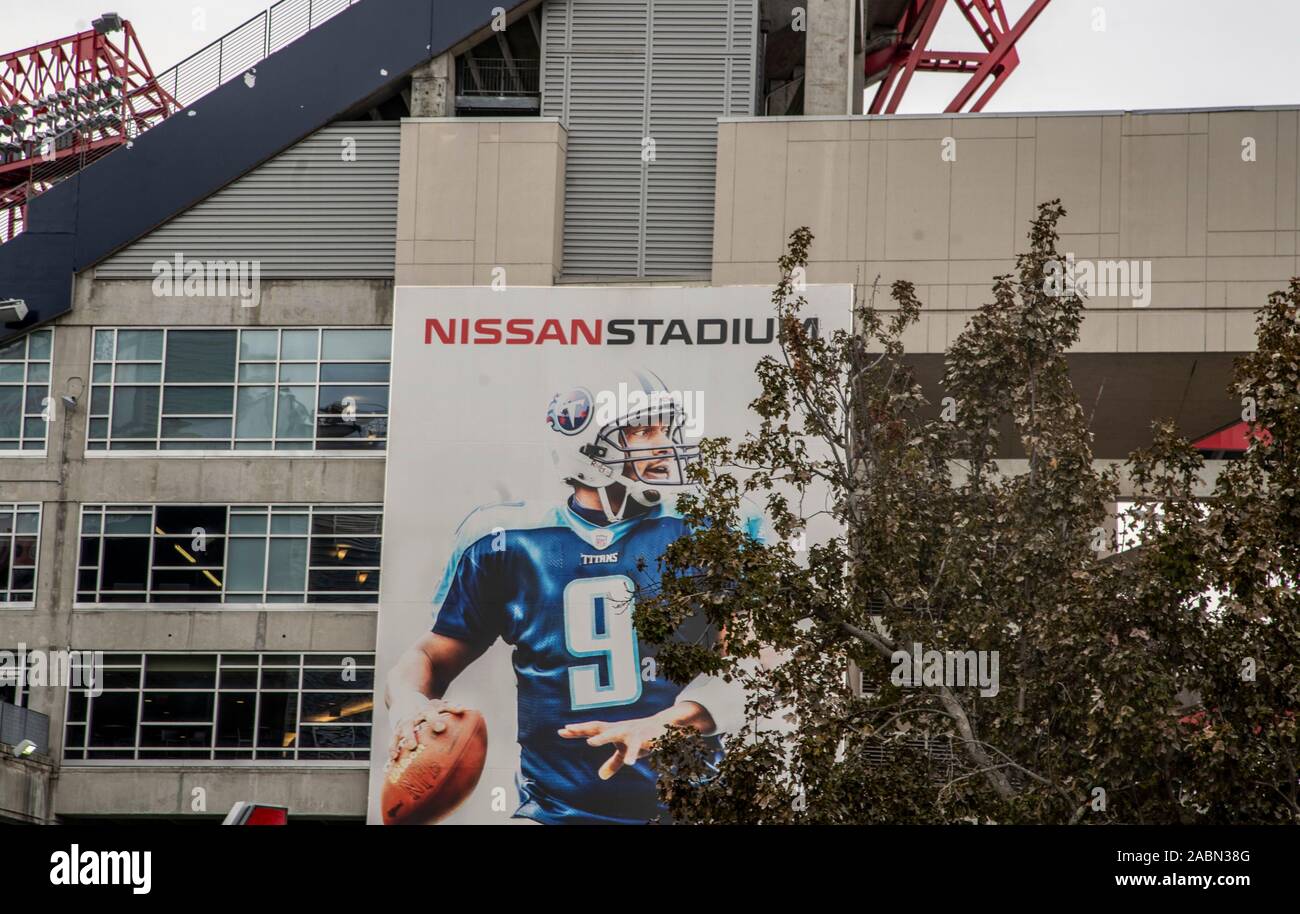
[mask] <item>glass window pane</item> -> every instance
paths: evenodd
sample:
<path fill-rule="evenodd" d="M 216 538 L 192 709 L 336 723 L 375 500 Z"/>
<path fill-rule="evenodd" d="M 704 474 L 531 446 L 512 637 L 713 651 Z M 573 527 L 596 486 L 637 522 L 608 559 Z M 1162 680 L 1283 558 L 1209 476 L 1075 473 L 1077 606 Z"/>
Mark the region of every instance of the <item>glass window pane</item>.
<path fill-rule="evenodd" d="M 268 590 L 281 591 L 297 591 L 303 588 L 305 579 L 308 548 L 307 539 L 271 539 L 270 544 L 268 566 Z"/>
<path fill-rule="evenodd" d="M 108 592 L 142 592 L 146 590 L 149 572 L 149 539 L 142 538 L 106 538 L 103 545 L 103 563 L 101 567 L 101 590 Z"/>
<path fill-rule="evenodd" d="M 318 332 L 314 330 L 305 331 L 295 330 L 286 330 L 282 332 L 281 353 L 281 358 L 285 360 L 316 360 L 318 355 Z"/>
<path fill-rule="evenodd" d="M 312 534 L 330 536 L 350 536 L 379 535 L 382 531 L 382 515 L 378 513 L 336 513 L 318 509 L 313 516 Z"/>
<path fill-rule="evenodd" d="M 39 514 L 35 512 L 20 511 L 17 515 L 17 524 L 16 529 L 18 533 L 33 533 L 37 531 L 39 523 Z"/>
<path fill-rule="evenodd" d="M 297 710 L 298 696 L 293 693 L 271 693 L 261 695 L 257 737 L 257 746 L 267 748 L 293 748 L 296 739 L 297 727 Z"/>
<path fill-rule="evenodd" d="M 235 375 L 236 361 L 236 330 L 174 330 L 169 333 L 167 345 L 166 380 L 170 382 L 233 382 Z"/>
<path fill-rule="evenodd" d="M 263 587 L 266 552 L 266 541 L 262 539 L 233 539 L 229 541 L 226 589 L 230 591 L 261 591 Z"/>
<path fill-rule="evenodd" d="M 51 356 L 51 334 L 49 330 L 33 332 L 29 339 L 28 359 L 35 361 L 49 360 Z"/>
<path fill-rule="evenodd" d="M 50 375 L 50 365 L 47 363 L 33 363 L 28 366 L 28 376 L 27 378 L 29 382 L 38 382 L 43 383 L 48 382 Z"/>
<path fill-rule="evenodd" d="M 319 409 L 321 413 L 340 414 L 351 404 L 356 415 L 383 415 L 388 413 L 389 391 L 388 387 L 378 387 L 321 386 L 319 396 Z"/>
<path fill-rule="evenodd" d="M 235 388 L 224 386 L 202 387 L 169 387 L 164 388 L 163 415 L 231 415 Z"/>
<path fill-rule="evenodd" d="M 311 560 L 312 566 L 329 567 L 378 567 L 380 554 L 380 542 L 378 538 L 332 538 L 314 537 L 312 545 Z"/>
<path fill-rule="evenodd" d="M 96 384 L 109 384 L 112 380 L 113 370 L 113 366 L 109 364 L 95 364 L 92 369 L 92 382 Z"/>
<path fill-rule="evenodd" d="M 169 439 L 219 439 L 226 440 L 230 438 L 232 421 L 228 418 L 169 418 L 162 421 L 162 437 Z"/>
<path fill-rule="evenodd" d="M 238 393 L 236 428 L 236 437 L 241 439 L 260 438 L 271 438 L 273 429 L 276 399 L 274 387 L 240 387 Z"/>
<path fill-rule="evenodd" d="M 106 515 L 105 526 L 105 534 L 110 535 L 135 534 L 148 534 L 152 532 L 152 513 L 110 513 Z"/>
<path fill-rule="evenodd" d="M 44 419 L 40 418 L 28 418 L 24 424 L 24 434 L 27 439 L 35 439 L 39 440 L 44 439 L 46 432 L 46 423 Z"/>
<path fill-rule="evenodd" d="M 179 537 L 155 537 L 153 559 L 156 586 L 158 569 L 179 567 L 183 568 L 215 570 L 219 572 L 224 567 L 225 539 L 211 533 L 193 534 L 188 531 Z"/>
<path fill-rule="evenodd" d="M 243 748 L 253 746 L 255 730 L 256 693 L 251 692 L 243 693 L 222 693 L 218 699 L 216 746 Z M 223 686 L 225 678 L 223 674 Z"/>
<path fill-rule="evenodd" d="M 88 513 L 83 515 L 82 520 L 82 533 L 99 533 L 102 518 L 101 514 L 96 513 Z"/>
<path fill-rule="evenodd" d="M 245 364 L 239 366 L 239 381 L 243 383 L 258 382 L 274 382 L 276 378 L 276 366 L 269 364 Z"/>
<path fill-rule="evenodd" d="M 322 360 L 381 360 L 386 361 L 390 358 L 391 344 L 391 330 L 323 330 Z"/>
<path fill-rule="evenodd" d="M 26 389 L 26 397 L 25 404 L 27 413 L 39 415 L 43 412 L 46 407 L 46 401 L 49 397 L 49 390 L 47 385 L 36 386 L 30 384 Z"/>
<path fill-rule="evenodd" d="M 329 689 L 368 692 L 373 688 L 374 675 L 373 671 L 349 668 L 345 673 L 343 666 L 326 668 L 306 669 L 303 675 L 303 689 Z M 320 662 L 314 658 L 310 662 Z"/>
<path fill-rule="evenodd" d="M 135 388 L 118 388 L 115 393 L 111 426 L 111 430 L 113 438 L 156 438 L 158 429 L 160 392 L 157 387 L 139 387 Z"/>
<path fill-rule="evenodd" d="M 151 599 L 156 602 L 183 602 L 191 599 L 210 598 L 215 601 L 219 599 L 221 589 L 219 573 L 192 569 L 154 569 L 152 579 Z M 171 597 L 162 596 L 164 593 Z"/>
<path fill-rule="evenodd" d="M 131 330 L 123 329 L 118 331 L 116 359 L 120 361 L 158 361 L 162 359 L 163 347 L 163 330 Z"/>
<path fill-rule="evenodd" d="M 105 385 L 100 385 L 92 388 L 90 408 L 90 414 L 98 416 L 106 416 L 110 413 L 111 397 L 111 388 Z"/>
<path fill-rule="evenodd" d="M 161 381 L 162 366 L 158 364 L 121 364 L 116 367 L 116 379 L 118 383 L 155 383 Z"/>
<path fill-rule="evenodd" d="M 387 382 L 390 377 L 390 366 L 386 363 L 358 363 L 354 364 L 338 363 L 326 363 L 321 365 L 321 382 Z"/>
<path fill-rule="evenodd" d="M 246 515 L 232 513 L 230 520 L 230 534 L 265 534 L 267 530 L 267 519 L 265 514 Z"/>
<path fill-rule="evenodd" d="M 23 363 L 12 362 L 14 363 L 0 363 L 0 382 L 23 382 L 25 378 L 25 372 Z"/>
<path fill-rule="evenodd" d="M 97 330 L 94 337 L 94 361 L 111 361 L 114 357 L 114 330 Z"/>
<path fill-rule="evenodd" d="M 37 545 L 35 537 L 28 537 L 18 536 L 13 539 L 13 567 L 35 567 Z"/>
<path fill-rule="evenodd" d="M 379 572 L 362 570 L 352 571 L 312 570 L 309 577 L 308 589 L 313 592 L 333 593 L 378 592 Z"/>
<path fill-rule="evenodd" d="M 17 438 L 20 434 L 22 419 L 23 387 L 14 387 L 0 386 L 0 438 Z"/>
<path fill-rule="evenodd" d="M 90 701 L 89 744 L 93 746 L 134 746 L 139 696 L 133 692 L 105 692 Z"/>
<path fill-rule="evenodd" d="M 371 722 L 372 703 L 370 697 L 344 692 L 313 692 L 302 694 L 302 717 L 304 722 L 330 723 L 342 719 L 352 723 Z"/>
<path fill-rule="evenodd" d="M 272 534 L 306 534 L 308 527 L 308 517 L 304 514 L 277 514 L 272 517 L 271 530 Z"/>
<path fill-rule="evenodd" d="M 255 331 L 245 330 L 240 335 L 240 359 L 248 361 L 275 360 L 277 355 L 278 345 L 278 332 L 273 330 L 265 330 Z"/>
<path fill-rule="evenodd" d="M 290 383 L 314 383 L 316 379 L 316 364 L 287 364 L 280 367 L 280 381 Z"/>
<path fill-rule="evenodd" d="M 26 356 L 26 347 L 27 343 L 25 338 L 21 337 L 0 344 L 0 361 L 23 361 Z"/>
<path fill-rule="evenodd" d="M 188 534 L 196 528 L 201 529 L 211 536 L 219 536 L 225 533 L 226 527 L 227 509 L 223 506 L 194 505 L 190 506 L 158 506 L 156 525 L 160 533 L 176 535 Z"/>
<path fill-rule="evenodd" d="M 172 721 L 198 722 L 211 719 L 213 714 L 214 694 L 205 692 L 144 692 L 141 721 L 167 722 Z M 164 688 L 186 687 L 178 684 L 174 686 L 171 681 L 159 682 L 150 681 L 154 678 L 151 664 L 146 674 L 146 684 Z M 215 685 L 215 676 L 209 684 Z"/>
<path fill-rule="evenodd" d="M 160 654 L 151 654 L 146 657 L 145 688 L 214 688 L 216 683 L 216 655 L 209 654 L 176 655 Z"/>
<path fill-rule="evenodd" d="M 276 424 L 277 438 L 306 439 L 313 437 L 315 422 L 315 389 L 311 387 L 286 387 L 279 390 L 279 411 Z"/>

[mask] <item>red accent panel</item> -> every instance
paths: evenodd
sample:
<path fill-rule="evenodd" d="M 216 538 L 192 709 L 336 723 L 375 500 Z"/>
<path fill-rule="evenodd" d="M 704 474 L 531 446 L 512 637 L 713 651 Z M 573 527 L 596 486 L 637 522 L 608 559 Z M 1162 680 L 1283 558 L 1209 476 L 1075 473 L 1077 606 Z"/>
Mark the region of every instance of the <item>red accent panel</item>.
<path fill-rule="evenodd" d="M 1252 438 L 1264 444 L 1272 442 L 1272 435 L 1262 427 L 1252 427 L 1243 421 L 1230 425 L 1193 442 L 1193 447 L 1198 450 L 1213 451 L 1243 452 L 1247 450 Z"/>
<path fill-rule="evenodd" d="M 288 824 L 288 809 L 283 807 L 265 806 L 251 806 L 247 819 L 241 824 L 260 826 L 282 826 Z"/>

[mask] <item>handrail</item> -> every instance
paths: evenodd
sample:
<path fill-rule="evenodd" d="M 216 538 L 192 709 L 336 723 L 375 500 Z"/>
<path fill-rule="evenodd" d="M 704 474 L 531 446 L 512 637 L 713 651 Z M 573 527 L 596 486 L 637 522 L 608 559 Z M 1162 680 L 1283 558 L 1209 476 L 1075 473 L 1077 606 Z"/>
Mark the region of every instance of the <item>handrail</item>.
<path fill-rule="evenodd" d="M 156 77 L 158 83 L 184 108 L 236 76 L 242 74 L 272 54 L 361 0 L 280 0 Z"/>

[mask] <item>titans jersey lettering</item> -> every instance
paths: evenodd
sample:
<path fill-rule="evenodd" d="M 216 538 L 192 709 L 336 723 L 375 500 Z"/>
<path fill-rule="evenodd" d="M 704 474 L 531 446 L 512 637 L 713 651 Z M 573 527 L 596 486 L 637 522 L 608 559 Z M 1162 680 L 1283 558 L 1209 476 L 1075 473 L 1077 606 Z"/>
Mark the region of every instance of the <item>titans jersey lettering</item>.
<path fill-rule="evenodd" d="M 438 592 L 433 632 L 485 649 L 499 638 L 514 647 L 521 766 L 518 779 L 522 803 L 516 815 L 546 823 L 643 823 L 665 812 L 657 801 L 654 772 L 644 760 L 603 782 L 596 773 L 613 750 L 559 737 L 556 731 L 567 725 L 592 720 L 618 721 L 649 717 L 673 705 L 683 687 L 651 673 L 653 649 L 637 637 L 632 618 L 634 592 L 658 583 L 657 560 L 666 546 L 686 531 L 683 518 L 661 507 L 637 518 L 602 527 L 589 522 L 565 505 L 532 517 L 524 504 L 477 510 L 460 528 L 457 546 Z M 701 624 L 695 631 L 682 631 L 679 636 L 699 640 L 709 635 Z"/>

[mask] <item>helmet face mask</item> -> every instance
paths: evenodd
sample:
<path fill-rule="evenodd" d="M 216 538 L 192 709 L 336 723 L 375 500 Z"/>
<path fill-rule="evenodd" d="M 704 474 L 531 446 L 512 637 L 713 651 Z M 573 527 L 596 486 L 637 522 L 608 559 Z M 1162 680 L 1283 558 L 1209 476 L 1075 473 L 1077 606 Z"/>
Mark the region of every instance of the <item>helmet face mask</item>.
<path fill-rule="evenodd" d="M 678 396 L 667 392 L 662 382 L 653 374 L 637 372 L 634 390 L 647 405 L 615 416 L 600 416 L 608 421 L 596 426 L 597 400 L 583 387 L 553 397 L 548 413 L 548 423 L 564 440 L 553 440 L 552 455 L 567 484 L 595 489 L 609 522 L 622 520 L 630 499 L 650 508 L 663 502 L 664 491 L 688 485 L 688 466 L 700 458 L 699 446 L 686 443 L 685 428 L 686 416 Z M 625 493 L 617 513 L 612 508 L 607 490 L 615 485 L 620 485 Z"/>
<path fill-rule="evenodd" d="M 699 446 L 686 444 L 682 417 L 678 414 L 671 417 L 657 416 L 630 419 L 616 426 L 606 426 L 596 437 L 604 456 L 591 456 L 595 462 L 615 468 L 619 473 L 615 480 L 624 483 L 628 481 L 654 487 L 678 487 L 686 485 L 688 465 L 700 457 Z"/>

